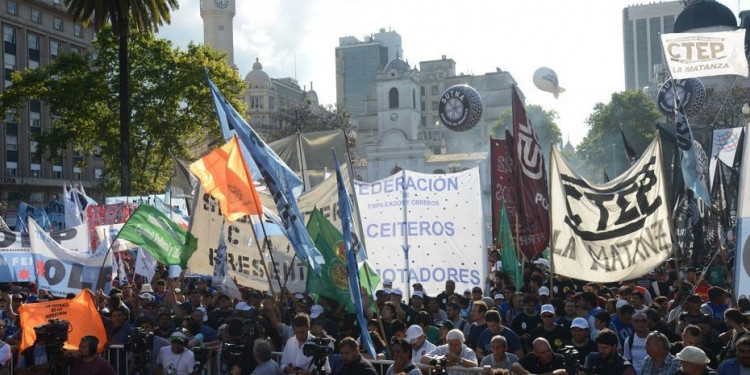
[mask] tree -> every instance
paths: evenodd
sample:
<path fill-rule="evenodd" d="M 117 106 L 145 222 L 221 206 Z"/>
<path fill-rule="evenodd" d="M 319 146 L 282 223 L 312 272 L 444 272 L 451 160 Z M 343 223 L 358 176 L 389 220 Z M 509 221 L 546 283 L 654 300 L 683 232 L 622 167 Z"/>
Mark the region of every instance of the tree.
<path fill-rule="evenodd" d="M 613 178 L 625 170 L 629 166 L 620 132 L 621 128 L 637 153 L 641 154 L 653 139 L 655 132 L 655 123 L 660 117 L 653 102 L 642 91 L 625 91 L 612 94 L 610 104 L 597 103 L 592 114 L 587 118 L 588 132 L 582 142 L 578 145 L 576 153 L 581 161 L 581 173 L 595 181 L 603 181 L 603 169 L 607 169 L 609 177 Z"/>
<path fill-rule="evenodd" d="M 170 10 L 179 9 L 178 0 L 111 0 L 107 1 L 95 0 L 64 0 L 64 4 L 75 21 L 82 21 L 86 24 L 93 22 L 94 29 L 99 33 L 109 24 L 117 35 L 118 39 L 119 93 L 119 121 L 121 194 L 127 196 L 131 194 L 130 126 L 131 114 L 129 104 L 129 84 L 128 42 L 131 27 L 140 32 L 154 33 L 164 22 L 170 23 Z"/>
<path fill-rule="evenodd" d="M 555 110 L 545 110 L 542 106 L 532 104 L 525 106 L 526 112 L 528 118 L 532 124 L 533 129 L 539 141 L 547 166 L 549 162 L 550 144 L 560 145 L 563 142 L 561 132 L 555 121 L 560 117 Z M 491 130 L 495 138 L 500 138 L 504 137 L 505 130 L 508 129 L 512 131 L 512 109 L 510 108 L 501 113 Z"/>
<path fill-rule="evenodd" d="M 724 89 L 707 89 L 706 97 L 702 108 L 695 114 L 689 117 L 689 121 L 691 125 L 704 125 L 713 128 L 726 128 L 744 126 L 745 122 L 741 109 L 744 104 L 750 102 L 750 88 L 744 87 L 735 87 L 730 90 Z"/>
<path fill-rule="evenodd" d="M 309 132 L 340 129 L 348 132 L 351 128 L 350 116 L 344 107 L 328 105 L 314 105 L 308 101 L 304 103 L 295 103 L 285 107 L 279 107 L 277 111 L 273 113 L 271 117 L 273 122 L 282 124 L 281 128 L 271 133 L 269 142 L 286 137 L 297 132 Z"/>
<path fill-rule="evenodd" d="M 163 191 L 170 175 L 169 161 L 170 154 L 185 158 L 192 158 L 211 147 L 211 141 L 221 139 L 211 95 L 206 81 L 204 67 L 208 69 L 214 82 L 240 113 L 245 110 L 241 98 L 246 86 L 239 76 L 226 63 L 225 59 L 216 52 L 204 47 L 190 44 L 185 51 L 174 48 L 169 41 L 155 38 L 149 33 L 133 33 L 129 41 L 132 61 L 131 82 L 133 102 L 131 108 L 133 122 L 129 140 L 133 153 L 133 193 L 142 194 Z M 49 105 L 52 113 L 59 116 L 49 129 L 36 136 L 39 155 L 54 159 L 60 150 L 69 146 L 78 151 L 100 153 L 104 163 L 104 180 L 100 187 L 105 194 L 121 191 L 117 172 L 120 168 L 117 105 L 115 98 L 118 91 L 118 40 L 111 28 L 105 28 L 98 35 L 93 47 L 99 53 L 95 59 L 71 54 L 62 55 L 45 67 L 12 74 L 12 85 L 0 94 L 0 110 L 23 107 L 31 99 L 38 99 Z"/>

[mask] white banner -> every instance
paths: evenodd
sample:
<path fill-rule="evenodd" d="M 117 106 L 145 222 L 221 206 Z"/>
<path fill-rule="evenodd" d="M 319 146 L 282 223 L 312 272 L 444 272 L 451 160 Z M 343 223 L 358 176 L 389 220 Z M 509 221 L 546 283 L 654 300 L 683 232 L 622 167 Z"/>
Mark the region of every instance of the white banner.
<path fill-rule="evenodd" d="M 93 254 L 74 251 L 63 247 L 41 228 L 32 218 L 28 220 L 32 254 L 34 259 L 37 284 L 40 289 L 46 289 L 53 295 L 57 297 L 64 297 L 69 293 L 77 293 L 86 288 L 93 290 L 109 290 L 108 284 L 112 270 L 112 253 L 106 250 L 102 250 Z"/>
<path fill-rule="evenodd" d="M 743 297 L 750 296 L 750 179 L 750 152 L 749 147 L 744 147 L 743 152 L 740 170 L 739 196 L 737 211 L 737 232 L 734 281 L 734 295 L 736 299 Z M 744 126 L 746 136 L 750 131 L 750 122 Z"/>
<path fill-rule="evenodd" d="M 456 291 L 482 285 L 486 275 L 486 266 L 484 262 L 482 196 L 478 167 L 452 174 L 424 174 L 405 170 L 373 183 L 355 182 L 356 191 L 369 262 L 382 279 L 393 279 L 393 286 L 407 292 L 413 283 L 421 283 L 429 293 L 436 294 L 444 288 L 445 281 L 450 279 L 456 281 Z M 408 255 L 408 267 L 406 261 Z"/>
<path fill-rule="evenodd" d="M 745 28 L 734 31 L 662 34 L 661 38 L 664 51 L 671 74 L 674 79 L 679 79 L 723 75 L 731 75 L 748 76 L 748 64 L 745 54 Z"/>
<path fill-rule="evenodd" d="M 739 146 L 743 128 L 741 127 L 734 127 L 736 128 L 716 129 L 713 130 L 713 139 L 711 151 L 709 173 L 710 173 L 709 184 L 713 183 L 714 176 L 717 160 L 717 158 L 729 166 L 733 165 L 737 149 Z"/>
<path fill-rule="evenodd" d="M 594 185 L 574 171 L 554 147 L 551 157 L 550 182 L 551 246 L 554 271 L 559 274 L 577 279 L 596 282 L 613 282 L 637 278 L 651 271 L 668 258 L 672 249 L 672 240 L 665 178 L 662 163 L 661 142 L 656 138 L 635 165 L 616 178 L 603 185 Z"/>

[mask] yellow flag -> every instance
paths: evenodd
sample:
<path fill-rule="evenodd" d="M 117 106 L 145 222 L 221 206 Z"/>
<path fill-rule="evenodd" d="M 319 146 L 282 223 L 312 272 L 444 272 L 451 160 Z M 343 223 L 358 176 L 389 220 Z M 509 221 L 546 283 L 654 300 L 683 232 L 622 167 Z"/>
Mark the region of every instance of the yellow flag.
<path fill-rule="evenodd" d="M 235 221 L 247 215 L 262 215 L 262 206 L 260 198 L 254 186 L 241 153 L 239 144 L 236 135 L 228 143 L 221 147 L 216 149 L 199 160 L 190 165 L 190 169 L 199 179 L 205 191 L 217 200 L 224 215 L 230 221 Z"/>

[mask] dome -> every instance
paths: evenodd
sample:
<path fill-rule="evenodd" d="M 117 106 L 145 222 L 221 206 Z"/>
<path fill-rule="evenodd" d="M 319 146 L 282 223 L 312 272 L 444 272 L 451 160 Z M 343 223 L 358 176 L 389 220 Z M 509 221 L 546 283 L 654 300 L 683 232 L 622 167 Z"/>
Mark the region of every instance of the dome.
<path fill-rule="evenodd" d="M 271 88 L 271 80 L 267 73 L 262 70 L 262 66 L 257 57 L 251 71 L 246 75 L 245 80 L 248 84 L 250 88 Z"/>
<path fill-rule="evenodd" d="M 733 29 L 737 29 L 737 21 L 735 15 L 729 8 L 722 4 L 715 1 L 707 0 L 693 2 L 680 13 L 675 21 L 674 28 L 675 33 L 685 32 L 692 29 L 721 26 L 729 27 Z"/>
<path fill-rule="evenodd" d="M 397 57 L 389 62 L 386 66 L 382 72 L 387 73 L 394 70 L 397 72 L 402 73 L 407 72 L 411 70 L 409 64 Z"/>

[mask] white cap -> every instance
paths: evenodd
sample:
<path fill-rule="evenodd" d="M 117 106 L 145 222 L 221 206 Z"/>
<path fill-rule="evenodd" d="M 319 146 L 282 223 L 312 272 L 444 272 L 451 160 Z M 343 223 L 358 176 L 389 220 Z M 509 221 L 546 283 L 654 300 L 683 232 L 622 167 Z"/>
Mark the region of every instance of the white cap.
<path fill-rule="evenodd" d="M 499 293 L 494 296 L 494 300 L 498 300 L 499 299 L 503 300 L 505 299 L 503 294 Z"/>
<path fill-rule="evenodd" d="M 540 296 L 544 295 L 549 296 L 549 294 L 550 292 L 548 287 L 544 286 L 543 286 L 539 288 L 539 292 L 538 290 Z"/>
<path fill-rule="evenodd" d="M 311 309 L 310 318 L 315 319 L 319 317 L 324 311 L 324 309 L 322 306 L 318 305 L 313 305 Z"/>
<path fill-rule="evenodd" d="M 170 341 L 178 340 L 184 342 L 182 343 L 186 343 L 188 342 L 188 338 L 186 334 L 184 332 L 180 331 L 176 331 L 172 333 L 170 337 Z"/>
<path fill-rule="evenodd" d="M 147 293 L 143 293 L 138 296 L 142 299 L 145 299 L 151 301 L 149 302 L 154 302 L 155 298 L 155 296 L 151 294 Z"/>
<path fill-rule="evenodd" d="M 195 309 L 197 310 L 201 310 L 203 313 L 203 320 L 205 323 L 208 319 L 208 314 L 206 308 L 202 306 L 200 306 Z"/>
<path fill-rule="evenodd" d="M 545 304 L 541 306 L 540 316 L 546 313 L 550 313 L 554 315 L 555 315 L 555 310 L 552 304 Z"/>
<path fill-rule="evenodd" d="M 241 301 L 236 304 L 235 309 L 243 311 L 250 311 L 252 308 L 252 306 L 248 304 L 248 303 L 244 301 Z"/>
<path fill-rule="evenodd" d="M 616 302 L 616 309 L 618 309 L 618 310 L 623 307 L 630 304 L 625 300 L 621 299 Z"/>
<path fill-rule="evenodd" d="M 413 325 L 408 328 L 406 336 L 406 341 L 410 343 L 411 344 L 415 343 L 420 337 L 424 335 L 423 331 L 421 327 L 417 325 Z"/>
<path fill-rule="evenodd" d="M 392 287 L 393 281 L 392 279 L 386 278 L 385 278 L 383 282 L 384 287 L 387 286 Z"/>
<path fill-rule="evenodd" d="M 412 296 L 414 297 L 418 297 L 422 299 L 424 299 L 424 294 L 420 291 L 415 291 Z"/>
<path fill-rule="evenodd" d="M 402 290 L 401 292 L 400 288 L 395 288 L 391 290 L 391 294 L 395 294 L 400 296 L 403 295 Z"/>
<path fill-rule="evenodd" d="M 302 300 L 306 298 L 301 294 L 298 293 L 293 296 L 299 300 Z"/>
<path fill-rule="evenodd" d="M 589 325 L 586 319 L 579 317 L 578 317 L 573 320 L 571 324 L 571 328 L 575 327 L 576 328 L 585 329 L 589 329 Z"/>
<path fill-rule="evenodd" d="M 541 265 L 546 266 L 544 267 L 550 268 L 550 261 L 546 259 L 542 258 L 535 260 L 534 264 Z"/>
<path fill-rule="evenodd" d="M 463 293 L 465 294 L 467 293 L 471 294 L 471 290 L 470 288 L 466 288 Z"/>

